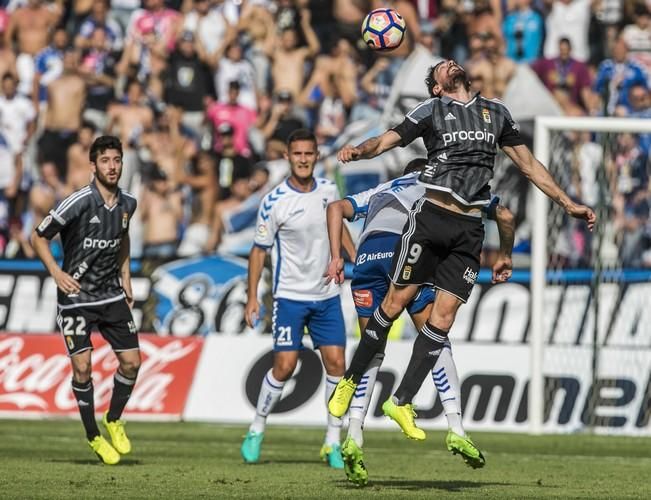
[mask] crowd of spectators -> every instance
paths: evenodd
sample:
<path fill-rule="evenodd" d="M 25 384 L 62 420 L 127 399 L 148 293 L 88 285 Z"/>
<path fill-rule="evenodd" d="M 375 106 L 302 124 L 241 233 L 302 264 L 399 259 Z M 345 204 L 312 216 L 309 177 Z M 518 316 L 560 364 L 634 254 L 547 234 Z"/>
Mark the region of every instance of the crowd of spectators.
<path fill-rule="evenodd" d="M 650 3 L 641 0 L 277 0 L 0 0 L 0 254 L 7 258 L 34 257 L 27 238 L 34 224 L 67 195 L 90 181 L 87 152 L 95 135 L 109 132 L 121 138 L 125 151 L 125 169 L 122 184 L 140 199 L 135 230 L 133 255 L 161 259 L 202 254 L 220 249 L 227 236 L 253 224 L 257 205 L 267 188 L 288 173 L 283 159 L 284 141 L 295 128 L 311 127 L 323 149 L 330 148 L 347 125 L 356 119 L 379 119 L 399 68 L 417 44 L 444 58 L 454 58 L 466 67 L 474 88 L 489 98 L 502 96 L 520 66 L 527 65 L 540 79 L 566 115 L 650 117 L 651 26 Z M 611 141 L 606 169 L 608 200 L 621 259 L 631 265 L 651 266 L 651 235 L 648 136 L 624 134 Z M 564 134 L 565 187 L 586 203 L 597 203 L 597 171 L 603 145 L 591 134 Z M 404 44 L 392 52 L 376 53 L 363 46 L 358 27 L 368 11 L 382 6 L 396 8 L 408 24 Z M 566 261 L 579 265 L 588 245 L 572 234 Z"/>

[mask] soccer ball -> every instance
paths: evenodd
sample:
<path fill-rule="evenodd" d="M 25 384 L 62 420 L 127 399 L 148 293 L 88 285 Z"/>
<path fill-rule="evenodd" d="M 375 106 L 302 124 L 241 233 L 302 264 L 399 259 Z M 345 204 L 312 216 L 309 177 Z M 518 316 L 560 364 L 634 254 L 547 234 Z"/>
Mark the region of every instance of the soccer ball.
<path fill-rule="evenodd" d="M 392 9 L 386 8 L 372 10 L 365 18 L 362 24 L 362 37 L 365 43 L 373 50 L 387 50 L 397 48 L 402 42 L 406 28 L 404 20 L 398 12 Z"/>

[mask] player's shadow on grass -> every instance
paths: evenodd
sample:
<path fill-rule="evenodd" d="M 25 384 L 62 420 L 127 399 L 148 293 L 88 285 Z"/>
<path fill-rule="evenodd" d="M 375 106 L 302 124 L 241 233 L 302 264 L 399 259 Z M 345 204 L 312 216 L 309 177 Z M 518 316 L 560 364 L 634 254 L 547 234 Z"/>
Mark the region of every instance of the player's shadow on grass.
<path fill-rule="evenodd" d="M 98 459 L 52 459 L 47 462 L 58 463 L 65 463 L 79 465 L 91 465 L 104 466 Z M 128 459 L 122 459 L 115 467 L 130 466 L 138 466 L 143 464 L 140 460 Z"/>
<path fill-rule="evenodd" d="M 392 479 L 390 480 L 375 480 L 369 481 L 369 486 L 380 486 L 380 487 L 407 491 L 429 489 L 444 490 L 450 492 L 460 492 L 474 488 L 481 488 L 487 486 L 506 486 L 513 485 L 512 483 L 500 482 L 467 481 L 425 480 L 402 480 Z"/>
<path fill-rule="evenodd" d="M 264 460 L 259 462 L 259 464 L 295 464 L 299 465 L 303 464 L 314 465 L 320 463 L 316 460 L 312 459 L 308 460 L 294 459 L 270 459 L 268 460 Z M 257 465 L 255 464 L 245 464 L 248 465 Z"/>

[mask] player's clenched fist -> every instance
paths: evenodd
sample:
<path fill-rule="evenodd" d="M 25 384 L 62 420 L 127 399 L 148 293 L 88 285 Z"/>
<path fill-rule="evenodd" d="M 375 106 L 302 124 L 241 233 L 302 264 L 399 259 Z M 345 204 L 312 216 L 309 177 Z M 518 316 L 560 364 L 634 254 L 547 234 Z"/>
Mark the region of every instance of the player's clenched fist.
<path fill-rule="evenodd" d="M 254 328 L 259 318 L 259 305 L 257 300 L 249 300 L 245 307 L 245 319 L 246 323 L 249 327 Z"/>
<path fill-rule="evenodd" d="M 572 217 L 585 220 L 587 223 L 589 230 L 592 230 L 595 224 L 596 220 L 596 215 L 593 210 L 588 207 L 584 205 L 577 204 L 573 204 L 568 207 L 565 211 Z"/>
<path fill-rule="evenodd" d="M 330 283 L 333 279 L 336 284 L 342 284 L 344 281 L 344 262 L 343 258 L 337 258 L 330 261 L 328 268 L 324 276 L 326 279 L 326 283 Z"/>
<path fill-rule="evenodd" d="M 338 161 L 345 163 L 350 161 L 354 161 L 359 159 L 361 154 L 359 148 L 350 145 L 346 145 L 338 152 L 337 157 Z"/>
<path fill-rule="evenodd" d="M 494 264 L 492 270 L 492 283 L 502 283 L 507 281 L 511 278 L 512 274 L 512 260 L 510 256 L 506 255 L 500 254 Z"/>

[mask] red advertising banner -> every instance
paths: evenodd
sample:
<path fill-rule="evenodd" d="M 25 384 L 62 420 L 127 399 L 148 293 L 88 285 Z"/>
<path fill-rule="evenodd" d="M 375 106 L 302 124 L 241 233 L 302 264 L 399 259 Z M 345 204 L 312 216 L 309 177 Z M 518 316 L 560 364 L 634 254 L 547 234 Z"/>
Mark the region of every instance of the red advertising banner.
<path fill-rule="evenodd" d="M 77 413 L 77 404 L 71 389 L 71 366 L 60 334 L 28 335 L 0 334 L 0 413 L 60 415 Z M 184 338 L 162 337 L 151 335 L 140 335 L 140 344 L 142 362 L 137 382 L 126 409 L 126 414 L 181 418 L 204 342 L 200 337 Z M 92 354 L 92 371 L 96 409 L 98 413 L 105 411 L 110 401 L 113 385 L 113 378 L 118 362 L 109 345 L 98 335 L 94 335 L 93 342 L 95 348 Z"/>

